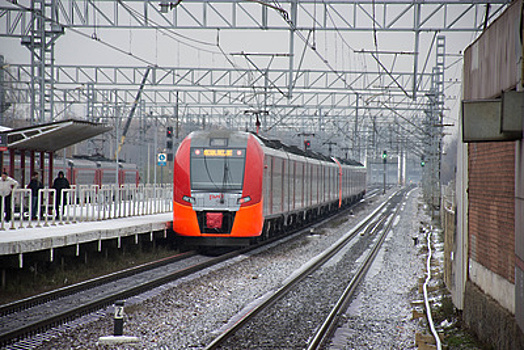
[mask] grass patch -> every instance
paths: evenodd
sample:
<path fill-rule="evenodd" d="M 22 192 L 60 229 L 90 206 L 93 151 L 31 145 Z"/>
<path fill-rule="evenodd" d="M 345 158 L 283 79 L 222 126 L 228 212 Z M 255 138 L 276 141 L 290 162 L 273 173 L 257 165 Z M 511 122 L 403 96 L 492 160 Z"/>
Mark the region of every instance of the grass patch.
<path fill-rule="evenodd" d="M 22 269 L 10 269 L 5 289 L 0 289 L 0 304 L 7 303 L 93 278 L 170 256 L 175 255 L 175 251 L 166 247 L 158 246 L 154 248 L 145 249 L 137 247 L 114 250 L 109 254 L 92 252 L 87 262 L 79 257 L 69 257 L 53 262 L 38 262 Z"/>
<path fill-rule="evenodd" d="M 467 333 L 460 331 L 455 331 L 452 333 L 447 335 L 446 341 L 448 346 L 447 349 L 450 350 L 466 350 L 481 349 L 477 344 L 474 338 Z"/>
<path fill-rule="evenodd" d="M 347 219 L 345 218 L 341 218 L 339 219 L 330 221 L 326 226 L 329 228 L 336 228 L 346 223 L 347 221 Z"/>

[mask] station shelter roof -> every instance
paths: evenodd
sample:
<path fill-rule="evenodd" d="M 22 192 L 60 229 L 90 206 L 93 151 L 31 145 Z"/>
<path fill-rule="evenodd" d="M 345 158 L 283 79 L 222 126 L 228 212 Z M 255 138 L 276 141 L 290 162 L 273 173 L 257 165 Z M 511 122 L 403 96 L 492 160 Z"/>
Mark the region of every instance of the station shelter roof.
<path fill-rule="evenodd" d="M 54 152 L 104 133 L 112 129 L 110 125 L 71 119 L 69 120 L 54 122 L 4 131 L 2 135 L 7 135 L 7 148 L 14 149 L 43 152 Z"/>

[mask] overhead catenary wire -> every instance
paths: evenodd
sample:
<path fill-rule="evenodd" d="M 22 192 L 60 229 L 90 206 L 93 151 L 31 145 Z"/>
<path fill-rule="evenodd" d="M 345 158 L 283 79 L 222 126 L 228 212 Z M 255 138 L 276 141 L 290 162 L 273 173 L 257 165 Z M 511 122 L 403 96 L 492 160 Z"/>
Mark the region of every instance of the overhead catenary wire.
<path fill-rule="evenodd" d="M 87 34 L 71 26 L 63 24 L 58 21 L 39 13 L 38 15 L 50 23 L 61 26 L 85 38 L 95 41 L 95 42 L 117 52 L 125 55 L 145 64 L 148 67 L 153 67 L 153 68 L 162 70 L 165 69 L 154 62 L 124 49 L 116 45 L 110 43 L 100 38 L 99 33 L 95 27 L 95 33 L 92 35 Z M 223 97 L 229 97 L 231 101 L 237 101 L 251 107 L 253 107 L 246 102 L 238 97 L 230 96 L 225 93 L 220 92 L 216 90 L 195 82 L 194 84 L 205 90 L 206 90 Z M 25 11 L 31 12 L 35 12 L 37 11 L 18 3 L 12 3 Z M 177 73 L 173 74 L 180 78 L 185 78 Z M 199 42 L 204 44 L 215 45 L 204 42 Z M 217 53 L 214 51 L 206 51 L 208 52 Z M 178 41 L 183 44 L 185 43 Z"/>
<path fill-rule="evenodd" d="M 287 11 L 282 8 L 277 0 L 274 2 L 278 5 L 273 5 L 260 1 L 250 0 L 269 7 L 279 12 L 301 40 L 305 42 L 304 53 L 309 46 L 320 59 L 337 77 L 337 79 L 341 80 L 347 88 L 355 92 L 352 82 L 348 82 L 345 76 L 333 66 L 325 56 L 317 50 L 315 32 L 317 22 L 315 18 L 313 32 L 310 31 L 307 37 L 302 33 L 297 30 L 295 25 L 291 20 Z M 180 43 L 196 49 L 200 51 L 223 55 L 231 64 L 231 61 L 220 45 L 185 36 L 155 22 L 148 18 L 147 21 L 156 25 L 156 30 L 164 35 L 166 35 Z M 72 27 L 66 26 L 69 30 L 96 41 L 102 45 L 104 45 L 111 49 L 133 58 L 149 66 L 161 69 L 158 65 L 158 60 L 151 61 L 133 52 L 131 47 L 131 43 L 128 51 L 101 38 L 98 28 L 95 26 L 94 38 L 89 36 L 83 32 Z M 218 48 L 219 52 L 196 47 L 183 41 L 188 40 L 207 46 L 214 46 Z M 124 3 L 121 5 L 132 15 L 136 17 L 139 16 L 145 21 L 145 17 L 136 10 Z M 232 97 L 232 101 L 238 101 L 249 106 L 251 100 L 244 97 Z M 194 84 L 214 93 L 220 96 L 226 96 L 226 94 L 221 93 L 211 88 L 203 86 L 198 83 Z M 345 45 L 352 50 L 354 50 L 343 37 L 337 27 L 337 32 Z M 327 16 L 331 22 L 335 22 L 330 11 L 326 11 Z M 310 37 L 313 33 L 313 41 L 311 44 Z M 172 36 L 180 36 L 181 40 Z M 175 73 L 175 76 L 181 77 L 179 74 Z M 295 78 L 294 85 L 298 81 Z M 314 16 L 316 16 L 316 7 Z M 373 23 L 375 26 L 375 19 Z"/>
<path fill-rule="evenodd" d="M 356 93 L 357 93 L 354 87 L 349 83 L 345 79 L 340 72 L 338 72 L 324 56 L 318 52 L 318 50 L 309 43 L 309 38 L 305 38 L 303 34 L 300 31 L 296 30 L 296 26 L 291 20 L 287 11 L 280 6 L 278 0 L 274 0 L 275 6 L 268 4 L 269 7 L 277 10 L 281 14 L 283 18 L 293 31 L 319 58 L 345 85 L 349 89 Z M 376 52 L 378 53 L 378 39 L 376 33 L 375 1 L 373 0 L 373 24 L 374 40 L 375 48 Z M 382 101 L 381 100 L 381 104 L 389 110 L 394 111 L 392 107 L 388 106 L 386 102 Z M 411 124 L 415 126 L 413 122 L 410 121 L 406 118 L 395 111 L 395 114 L 399 115 L 403 119 L 407 121 Z M 334 25 L 334 22 L 327 10 L 328 15 L 333 23 Z M 403 90 L 406 96 L 410 97 L 405 90 Z M 354 51 L 355 51 L 350 45 L 346 45 Z M 380 63 L 377 53 L 376 59 Z M 255 2 L 266 4 L 261 1 L 257 1 Z"/>
<path fill-rule="evenodd" d="M 201 51 L 214 54 L 221 54 L 232 67 L 239 72 L 243 69 L 237 65 L 230 59 L 228 54 L 224 51 L 220 44 L 220 38 L 219 34 L 220 32 L 218 29 L 216 39 L 216 43 L 206 42 L 185 36 L 179 33 L 177 33 L 167 28 L 161 26 L 156 22 L 152 21 L 160 30 L 166 31 L 169 34 L 163 33 L 163 34 L 168 36 L 177 41 L 183 44 Z M 185 39 L 197 42 L 198 43 L 204 45 L 216 47 L 219 51 L 219 52 L 197 48 L 192 45 L 186 43 L 170 36 L 169 33 L 172 33 Z M 124 5 L 129 11 L 134 13 L 138 16 L 145 20 L 142 14 L 135 10 L 125 5 Z M 240 100 L 236 99 L 236 100 L 241 102 L 247 105 L 247 106 L 254 107 L 244 100 Z M 284 93 L 273 83 L 271 84 L 282 93 Z M 255 2 L 259 2 L 254 0 L 253 0 Z"/>
<path fill-rule="evenodd" d="M 309 43 L 309 40 L 297 29 L 296 25 L 289 17 L 289 13 L 284 9 L 280 5 L 277 0 L 274 0 L 275 5 L 276 6 L 259 1 L 256 2 L 262 3 L 269 7 L 277 10 L 293 32 L 299 38 L 305 43 L 322 62 L 325 66 L 341 80 L 345 85 L 345 87 L 356 93 L 356 91 L 352 84 L 349 83 L 338 70 L 334 68 L 332 64 L 316 49 L 316 47 Z"/>

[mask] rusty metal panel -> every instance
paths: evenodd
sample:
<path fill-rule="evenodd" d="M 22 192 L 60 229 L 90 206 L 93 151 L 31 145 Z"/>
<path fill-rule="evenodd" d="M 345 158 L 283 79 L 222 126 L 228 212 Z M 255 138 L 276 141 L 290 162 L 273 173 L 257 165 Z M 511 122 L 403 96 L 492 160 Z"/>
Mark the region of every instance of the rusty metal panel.
<path fill-rule="evenodd" d="M 522 45 L 519 32 L 522 15 L 521 11 L 523 0 L 518 0 L 513 3 L 474 43 L 465 50 L 464 57 L 464 100 L 489 99 L 499 97 L 503 91 L 515 89 L 521 74 L 518 63 L 522 55 Z"/>

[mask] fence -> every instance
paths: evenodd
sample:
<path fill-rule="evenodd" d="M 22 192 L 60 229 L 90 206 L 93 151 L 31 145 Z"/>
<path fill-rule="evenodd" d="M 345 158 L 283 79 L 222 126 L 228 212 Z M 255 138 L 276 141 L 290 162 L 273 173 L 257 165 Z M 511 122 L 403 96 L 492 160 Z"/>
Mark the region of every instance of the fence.
<path fill-rule="evenodd" d="M 454 279 L 453 276 L 453 253 L 456 247 L 456 215 L 455 192 L 455 184 L 453 182 L 444 187 L 442 192 L 441 215 L 441 223 L 444 234 L 444 281 L 447 287 L 451 290 Z"/>
<path fill-rule="evenodd" d="M 104 185 L 100 188 L 96 185 L 87 185 L 73 186 L 69 189 L 62 190 L 59 199 L 55 189 L 40 189 L 37 196 L 33 197 L 30 189 L 15 189 L 8 203 L 5 203 L 4 197 L 0 197 L 0 213 L 4 213 L 7 205 L 10 213 L 0 216 L 0 230 L 11 229 L 21 229 L 61 224 L 69 224 L 90 221 L 96 221 L 134 216 L 157 214 L 172 211 L 172 185 L 125 185 L 118 187 L 114 185 Z M 7 221 L 6 217 L 12 219 Z"/>

